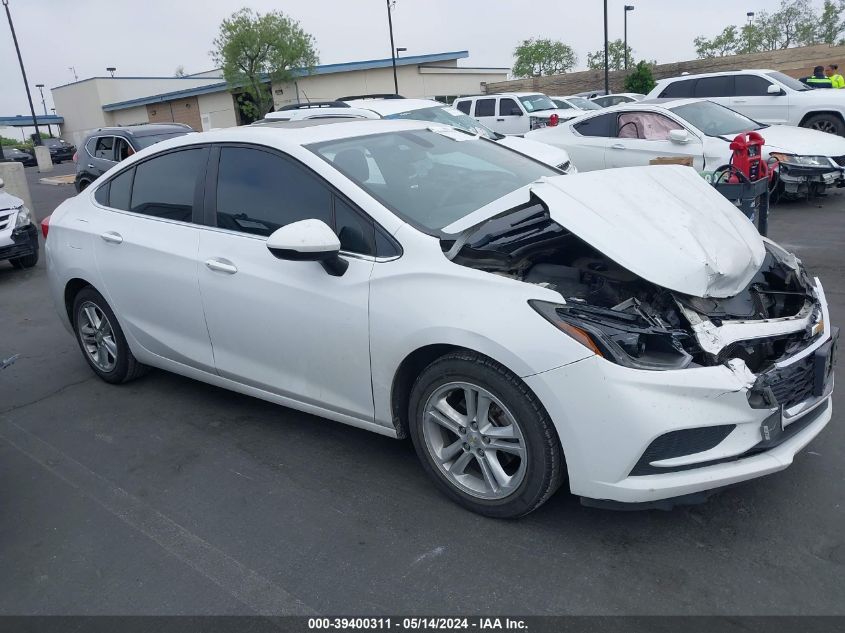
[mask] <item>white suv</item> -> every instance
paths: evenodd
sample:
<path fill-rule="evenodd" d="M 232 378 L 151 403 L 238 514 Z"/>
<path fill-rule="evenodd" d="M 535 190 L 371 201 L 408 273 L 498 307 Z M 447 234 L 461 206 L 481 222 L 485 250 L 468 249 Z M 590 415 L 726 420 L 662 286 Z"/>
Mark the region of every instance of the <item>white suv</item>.
<path fill-rule="evenodd" d="M 812 89 L 799 81 L 780 72 L 769 70 L 744 70 L 684 76 L 659 80 L 655 88 L 647 95 L 647 99 L 705 98 L 735 110 L 757 121 L 768 124 L 784 124 L 811 128 L 843 136 L 845 132 L 845 90 Z"/>
<path fill-rule="evenodd" d="M 547 127 L 553 114 L 562 119 L 572 118 L 572 111 L 558 108 L 548 96 L 540 93 L 502 93 L 504 94 L 480 95 L 457 98 L 452 105 L 465 114 L 470 115 L 496 132 L 508 135 L 523 135 L 531 130 Z"/>

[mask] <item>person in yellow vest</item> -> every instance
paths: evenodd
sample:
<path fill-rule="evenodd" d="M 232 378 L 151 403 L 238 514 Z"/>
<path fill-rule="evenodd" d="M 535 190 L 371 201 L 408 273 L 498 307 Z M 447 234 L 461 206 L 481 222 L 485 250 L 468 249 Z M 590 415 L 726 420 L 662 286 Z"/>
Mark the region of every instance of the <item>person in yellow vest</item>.
<path fill-rule="evenodd" d="M 825 71 L 825 75 L 831 80 L 832 87 L 835 89 L 840 89 L 845 88 L 845 79 L 838 71 L 838 64 L 831 64 L 826 67 Z"/>

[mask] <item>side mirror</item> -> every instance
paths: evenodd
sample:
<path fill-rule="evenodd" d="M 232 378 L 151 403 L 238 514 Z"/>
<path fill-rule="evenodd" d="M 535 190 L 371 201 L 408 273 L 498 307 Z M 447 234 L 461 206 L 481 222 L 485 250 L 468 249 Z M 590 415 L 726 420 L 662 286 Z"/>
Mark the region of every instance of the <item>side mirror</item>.
<path fill-rule="evenodd" d="M 331 276 L 342 276 L 348 267 L 348 262 L 339 257 L 340 241 L 331 228 L 321 220 L 313 219 L 307 219 L 286 225 L 278 229 L 269 236 L 266 245 L 269 251 L 278 259 L 297 261 L 318 261 Z"/>
<path fill-rule="evenodd" d="M 783 95 L 784 91 L 778 86 L 774 84 L 770 84 L 767 89 L 767 93 L 771 95 Z"/>
<path fill-rule="evenodd" d="M 685 144 L 689 142 L 689 135 L 686 129 L 682 129 L 669 130 L 669 140 L 674 143 Z"/>
<path fill-rule="evenodd" d="M 511 109 L 510 114 L 512 116 L 522 116 L 523 114 L 521 110 L 517 107 L 515 107 Z"/>

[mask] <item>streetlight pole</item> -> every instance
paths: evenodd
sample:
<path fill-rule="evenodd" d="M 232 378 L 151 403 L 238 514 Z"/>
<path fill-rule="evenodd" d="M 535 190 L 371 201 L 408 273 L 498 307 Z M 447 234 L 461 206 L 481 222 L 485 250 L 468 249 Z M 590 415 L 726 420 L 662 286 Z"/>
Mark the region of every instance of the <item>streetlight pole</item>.
<path fill-rule="evenodd" d="M 395 93 L 398 95 L 398 83 L 396 65 L 396 54 L 393 31 L 392 25 L 391 2 L 395 5 L 395 0 L 387 0 L 386 1 L 389 25 L 391 48 L 391 53 L 393 73 Z"/>
<path fill-rule="evenodd" d="M 604 0 L 604 84 L 605 94 L 609 94 L 609 62 L 608 39 L 608 15 L 607 0 Z"/>
<path fill-rule="evenodd" d="M 28 83 L 23 62 L 9 8 L 9 0 L 2 0 L 7 16 L 21 70 L 26 92 L 35 130 L 35 135 L 34 144 L 41 145 L 40 133 Z"/>
<path fill-rule="evenodd" d="M 627 34 L 627 15 L 629 11 L 632 11 L 636 8 L 632 5 L 625 5 L 624 8 L 624 67 L 626 71 L 628 69 L 629 57 L 628 53 Z"/>
<path fill-rule="evenodd" d="M 39 90 L 41 98 L 42 105 L 44 110 L 45 117 L 48 116 L 45 99 L 43 93 L 44 84 L 36 84 L 36 86 Z M 50 123 L 48 122 L 48 133 L 52 138 L 52 132 Z"/>

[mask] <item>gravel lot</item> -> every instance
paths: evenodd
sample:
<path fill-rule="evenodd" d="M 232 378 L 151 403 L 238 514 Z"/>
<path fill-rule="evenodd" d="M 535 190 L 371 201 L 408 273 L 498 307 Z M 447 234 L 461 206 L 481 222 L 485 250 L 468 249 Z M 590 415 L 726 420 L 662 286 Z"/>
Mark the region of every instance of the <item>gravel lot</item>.
<path fill-rule="evenodd" d="M 85 364 L 73 339 L 61 326 L 50 303 L 43 262 L 23 273 L 0 262 L 0 357 L 21 354 L 16 364 L 0 373 L 0 614 L 385 614 L 843 614 L 845 434 L 839 389 L 832 422 L 787 471 L 727 490 L 705 504 L 671 511 L 617 512 L 585 508 L 563 490 L 537 512 L 520 521 L 494 521 L 470 514 L 443 498 L 424 477 L 410 445 L 158 371 L 125 386 L 114 387 L 97 380 Z M 817 203 L 792 203 L 774 208 L 770 236 L 797 252 L 824 282 L 835 324 L 845 315 L 845 196 L 836 191 Z M 73 192 L 72 186 L 41 186 L 35 168 L 27 168 L 37 217 L 44 217 Z M 73 165 L 62 165 L 54 173 L 72 173 Z"/>

